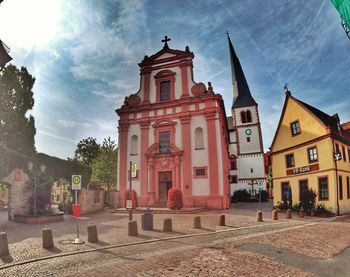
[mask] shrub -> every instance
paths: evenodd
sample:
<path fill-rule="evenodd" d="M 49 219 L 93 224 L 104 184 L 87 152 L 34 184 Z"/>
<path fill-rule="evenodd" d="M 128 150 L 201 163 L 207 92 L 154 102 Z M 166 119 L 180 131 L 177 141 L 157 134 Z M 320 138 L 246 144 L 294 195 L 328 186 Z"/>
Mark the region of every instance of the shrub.
<path fill-rule="evenodd" d="M 316 205 L 315 209 L 316 215 L 321 216 L 319 215 L 328 214 L 333 214 L 333 212 L 328 209 L 322 204 L 317 204 L 319 205 Z"/>
<path fill-rule="evenodd" d="M 277 204 L 277 206 L 276 207 L 281 210 L 285 210 L 289 209 L 289 205 L 288 201 L 284 200 L 283 202 L 278 201 Z"/>
<path fill-rule="evenodd" d="M 315 206 L 315 202 L 317 195 L 312 189 L 308 189 L 308 190 L 302 192 L 301 195 L 301 201 L 299 206 L 299 210 L 302 206 L 304 210 L 309 216 L 311 213 L 311 209 Z"/>
<path fill-rule="evenodd" d="M 251 195 L 246 189 L 243 189 L 235 191 L 231 199 L 232 202 L 250 202 L 251 196 Z"/>
<path fill-rule="evenodd" d="M 182 193 L 180 189 L 176 188 L 170 188 L 168 191 L 168 196 L 167 207 L 171 209 L 181 209 L 183 206 L 183 202 Z"/>
<path fill-rule="evenodd" d="M 136 208 L 137 204 L 137 195 L 135 190 L 133 189 L 131 190 L 132 198 L 132 208 Z M 125 200 L 130 200 L 130 189 L 128 189 L 125 191 L 124 198 L 125 196 Z M 125 203 L 126 205 L 126 202 Z"/>

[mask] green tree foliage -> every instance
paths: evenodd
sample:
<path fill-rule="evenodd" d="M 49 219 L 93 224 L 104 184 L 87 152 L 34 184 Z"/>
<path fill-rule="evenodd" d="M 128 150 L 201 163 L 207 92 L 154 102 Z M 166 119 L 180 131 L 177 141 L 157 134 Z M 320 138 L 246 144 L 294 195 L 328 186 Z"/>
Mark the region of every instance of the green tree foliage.
<path fill-rule="evenodd" d="M 90 166 L 95 159 L 99 156 L 100 152 L 100 145 L 97 143 L 96 138 L 88 137 L 88 138 L 80 140 L 75 151 L 75 159 L 79 161 L 80 161 L 86 165 Z"/>
<path fill-rule="evenodd" d="M 115 142 L 108 137 L 108 139 L 104 139 L 100 151 L 99 156 L 93 161 L 91 166 L 92 170 L 92 181 L 96 184 L 106 187 L 108 191 L 115 186 L 116 182 L 117 168 L 116 161 L 117 163 L 117 147 Z"/>
<path fill-rule="evenodd" d="M 36 131 L 33 116 L 26 117 L 26 113 L 33 108 L 34 101 L 32 88 L 36 79 L 30 75 L 25 67 L 19 69 L 15 66 L 10 64 L 0 73 L 0 143 L 8 148 L 16 151 L 21 154 L 32 155 L 35 153 L 34 138 Z"/>

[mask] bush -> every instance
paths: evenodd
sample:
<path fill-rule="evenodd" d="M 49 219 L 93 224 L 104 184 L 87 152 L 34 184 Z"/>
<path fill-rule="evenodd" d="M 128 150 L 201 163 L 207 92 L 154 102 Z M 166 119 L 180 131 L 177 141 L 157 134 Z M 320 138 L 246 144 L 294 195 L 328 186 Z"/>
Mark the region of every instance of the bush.
<path fill-rule="evenodd" d="M 137 205 L 137 197 L 136 192 L 133 188 L 131 191 L 132 197 L 132 208 L 135 209 Z M 124 198 L 125 196 L 125 200 L 130 200 L 130 189 L 128 189 L 125 191 Z M 126 201 L 125 204 L 126 206 Z"/>
<path fill-rule="evenodd" d="M 246 189 L 243 189 L 235 191 L 231 199 L 232 202 L 250 202 L 251 200 L 251 195 Z"/>
<path fill-rule="evenodd" d="M 180 189 L 176 188 L 170 188 L 168 191 L 168 196 L 167 207 L 171 209 L 181 209 L 183 206 L 183 202 L 182 193 Z"/>
<path fill-rule="evenodd" d="M 277 206 L 276 207 L 281 210 L 285 210 L 289 209 L 289 205 L 288 201 L 284 200 L 283 202 L 278 201 L 277 204 Z"/>
<path fill-rule="evenodd" d="M 316 215 L 321 216 L 319 215 L 329 214 L 333 214 L 333 212 L 328 209 L 322 204 L 317 204 L 319 205 L 316 205 L 315 209 Z"/>
<path fill-rule="evenodd" d="M 302 192 L 301 195 L 301 201 L 299 206 L 299 210 L 302 206 L 304 210 L 309 216 L 311 214 L 311 210 L 315 205 L 315 201 L 317 196 L 315 192 L 311 189 L 309 189 L 307 190 Z"/>

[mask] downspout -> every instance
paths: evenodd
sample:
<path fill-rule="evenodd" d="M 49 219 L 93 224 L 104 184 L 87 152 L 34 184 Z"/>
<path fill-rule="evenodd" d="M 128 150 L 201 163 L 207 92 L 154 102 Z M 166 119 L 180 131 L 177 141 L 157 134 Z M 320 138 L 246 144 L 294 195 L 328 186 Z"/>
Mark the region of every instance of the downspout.
<path fill-rule="evenodd" d="M 339 216 L 339 202 L 338 189 L 339 191 L 338 176 L 337 161 L 335 157 L 335 156 L 337 153 L 335 151 L 334 140 L 332 136 L 331 135 L 332 140 L 333 152 L 333 157 L 332 157 L 334 162 L 336 174 L 336 198 L 337 202 L 336 200 L 337 210 L 336 215 Z"/>

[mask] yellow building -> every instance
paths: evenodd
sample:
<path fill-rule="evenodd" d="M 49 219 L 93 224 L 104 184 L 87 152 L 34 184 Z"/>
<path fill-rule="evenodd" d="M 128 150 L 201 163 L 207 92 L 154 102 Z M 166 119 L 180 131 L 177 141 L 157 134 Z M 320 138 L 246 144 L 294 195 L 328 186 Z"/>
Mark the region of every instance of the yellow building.
<path fill-rule="evenodd" d="M 317 195 L 316 204 L 322 204 L 327 208 L 337 214 L 350 213 L 350 137 L 349 122 L 340 126 L 338 114 L 331 116 L 293 97 L 287 89 L 285 101 L 279 123 L 271 146 L 273 182 L 274 190 L 274 206 L 288 198 L 291 188 L 293 204 L 299 203 L 300 199 L 301 191 L 307 188 L 315 191 Z"/>

